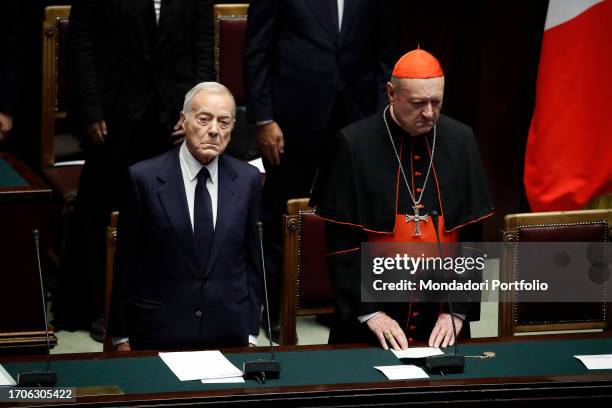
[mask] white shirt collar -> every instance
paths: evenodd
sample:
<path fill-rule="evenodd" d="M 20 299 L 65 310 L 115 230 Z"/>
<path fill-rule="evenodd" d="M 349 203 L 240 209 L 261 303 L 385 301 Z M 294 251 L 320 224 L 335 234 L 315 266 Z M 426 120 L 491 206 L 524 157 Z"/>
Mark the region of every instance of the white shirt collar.
<path fill-rule="evenodd" d="M 187 175 L 190 181 L 194 181 L 202 167 L 206 167 L 210 174 L 210 179 L 213 184 L 217 184 L 218 170 L 218 156 L 214 158 L 211 162 L 206 165 L 201 164 L 197 159 L 195 159 L 188 149 L 185 140 L 181 145 L 179 154 L 181 162 L 183 163 L 184 167 L 187 172 Z"/>

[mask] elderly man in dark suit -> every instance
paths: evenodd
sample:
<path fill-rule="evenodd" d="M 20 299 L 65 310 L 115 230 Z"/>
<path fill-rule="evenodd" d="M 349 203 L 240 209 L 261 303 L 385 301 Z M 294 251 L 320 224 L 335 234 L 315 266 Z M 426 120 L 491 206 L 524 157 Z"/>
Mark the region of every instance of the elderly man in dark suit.
<path fill-rule="evenodd" d="M 76 204 L 76 230 L 70 231 L 55 312 L 56 322 L 61 328 L 86 328 L 94 319 L 92 337 L 100 339 L 101 317 L 103 308 L 104 272 L 104 235 L 111 211 L 116 209 L 124 193 L 120 187 L 127 176 L 127 167 L 131 164 L 157 155 L 172 148 L 171 134 L 181 137 L 181 125 L 177 123 L 183 95 L 197 83 L 213 79 L 212 46 L 212 1 L 206 0 L 74 0 L 70 14 L 69 54 L 72 95 L 71 115 L 84 133 L 83 143 L 86 153 L 86 162 L 82 172 Z"/>
<path fill-rule="evenodd" d="M 272 319 L 277 321 L 280 288 L 281 242 L 281 221 L 288 198 L 307 197 L 322 150 L 332 134 L 346 125 L 374 112 L 385 103 L 385 84 L 388 77 L 394 39 L 392 8 L 389 1 L 367 0 L 252 0 L 249 6 L 246 43 L 244 53 L 248 119 L 257 125 L 257 135 L 259 146 L 263 154 L 267 175 L 263 198 L 262 219 L 266 227 L 265 248 L 270 281 Z"/>
<path fill-rule="evenodd" d="M 222 154 L 229 142 L 235 119 L 235 103 L 232 95 L 224 86 L 214 82 L 200 83 L 187 93 L 181 115 L 186 136 L 181 146 L 154 158 L 132 165 L 129 170 L 129 185 L 126 205 L 120 210 L 113 300 L 110 330 L 118 350 L 143 349 L 175 349 L 241 346 L 254 343 L 259 330 L 261 276 L 259 268 L 257 229 L 261 191 L 261 179 L 258 171 L 254 166 Z"/>

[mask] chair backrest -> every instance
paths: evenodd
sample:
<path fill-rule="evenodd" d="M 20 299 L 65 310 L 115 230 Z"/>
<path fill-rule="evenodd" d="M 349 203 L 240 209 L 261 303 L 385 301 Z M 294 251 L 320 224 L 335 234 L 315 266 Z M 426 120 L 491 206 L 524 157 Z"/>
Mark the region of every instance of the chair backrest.
<path fill-rule="evenodd" d="M 290 199 L 287 204 L 287 214 L 283 216 L 283 274 L 281 308 L 281 321 L 280 344 L 297 344 L 296 325 L 296 316 L 332 313 L 334 301 L 331 282 L 325 263 L 325 221 L 314 213 L 313 209 L 308 206 L 308 199 Z"/>
<path fill-rule="evenodd" d="M 576 211 L 511 214 L 506 216 L 503 237 L 504 242 L 508 244 L 503 247 L 500 269 L 500 281 L 509 282 L 517 280 L 520 267 L 521 257 L 515 255 L 516 246 L 511 243 L 532 242 L 610 242 L 612 235 L 612 210 L 582 210 Z M 583 303 L 570 302 L 564 303 L 557 302 L 553 303 L 516 302 L 513 294 L 507 291 L 500 294 L 499 313 L 499 333 L 503 336 L 512 335 L 516 333 L 595 329 L 609 329 L 612 324 L 610 316 L 610 304 L 607 298 L 607 293 L 603 290 L 601 300 L 597 302 Z"/>
<path fill-rule="evenodd" d="M 245 40 L 248 4 L 216 4 L 213 9 L 214 21 L 214 42 L 215 68 L 217 76 L 217 81 L 225 85 L 233 94 L 238 106 L 245 105 L 245 97 L 243 77 L 243 53 Z"/>
<path fill-rule="evenodd" d="M 45 18 L 43 22 L 42 39 L 42 90 L 41 123 L 41 139 L 40 146 L 42 167 L 52 167 L 55 163 L 56 150 L 67 150 L 57 154 L 69 156 L 79 151 L 77 138 L 67 132 L 65 123 L 68 101 L 68 80 L 67 41 L 69 22 L 70 6 L 47 6 L 45 10 Z M 64 140 L 58 143 L 57 136 L 61 133 Z"/>
<path fill-rule="evenodd" d="M 226 153 L 245 161 L 252 160 L 260 155 L 256 142 L 255 127 L 247 123 L 246 116 L 246 101 L 243 74 L 243 53 L 246 36 L 246 31 L 248 4 L 216 4 L 213 9 L 214 19 L 214 44 L 215 66 L 217 81 L 225 85 L 232 93 L 236 102 L 236 124 L 232 134 L 232 138 Z"/>
<path fill-rule="evenodd" d="M 114 270 L 114 258 L 117 240 L 117 224 L 119 213 L 118 211 L 113 211 L 110 218 L 110 223 L 107 227 L 106 232 L 106 248 L 105 271 L 105 283 L 104 306 L 104 338 L 103 351 L 113 351 L 112 338 L 108 335 L 108 325 L 110 313 L 110 307 L 112 296 L 112 289 Z"/>

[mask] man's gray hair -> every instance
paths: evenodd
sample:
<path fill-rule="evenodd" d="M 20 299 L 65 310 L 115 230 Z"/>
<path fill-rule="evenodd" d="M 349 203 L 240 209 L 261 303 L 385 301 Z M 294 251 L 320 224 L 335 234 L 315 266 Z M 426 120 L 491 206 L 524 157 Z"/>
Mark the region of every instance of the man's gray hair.
<path fill-rule="evenodd" d="M 213 93 L 224 93 L 228 95 L 231 99 L 233 105 L 232 112 L 232 117 L 235 118 L 236 114 L 236 105 L 235 100 L 232 94 L 227 87 L 219 83 L 215 82 L 201 82 L 195 86 L 190 90 L 186 93 L 185 97 L 182 111 L 185 116 L 187 116 L 191 110 L 192 101 L 196 94 L 202 91 L 207 91 Z"/>

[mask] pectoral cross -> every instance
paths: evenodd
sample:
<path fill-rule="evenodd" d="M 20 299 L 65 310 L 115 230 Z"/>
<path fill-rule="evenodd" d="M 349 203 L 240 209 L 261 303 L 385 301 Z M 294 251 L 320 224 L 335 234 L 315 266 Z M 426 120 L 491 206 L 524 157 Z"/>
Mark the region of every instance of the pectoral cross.
<path fill-rule="evenodd" d="M 419 215 L 419 208 L 417 204 L 416 203 L 413 207 L 414 211 L 414 215 L 410 215 L 406 214 L 406 223 L 411 222 L 415 222 L 415 225 L 414 230 L 412 235 L 415 236 L 420 236 L 423 234 L 421 234 L 419 222 L 421 221 L 428 222 L 429 220 L 428 214 L 426 212 L 423 216 Z"/>

